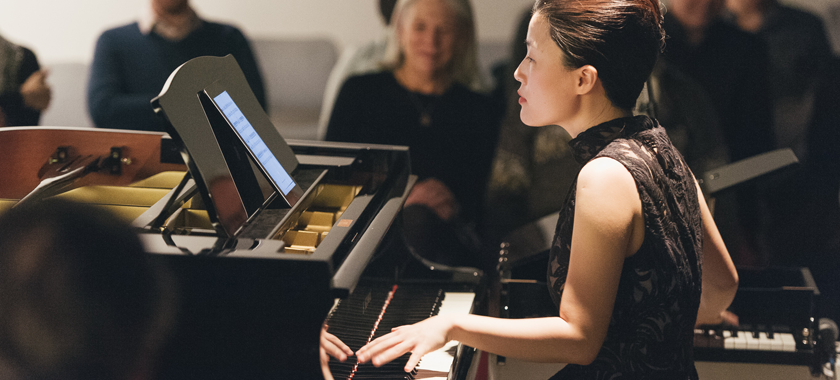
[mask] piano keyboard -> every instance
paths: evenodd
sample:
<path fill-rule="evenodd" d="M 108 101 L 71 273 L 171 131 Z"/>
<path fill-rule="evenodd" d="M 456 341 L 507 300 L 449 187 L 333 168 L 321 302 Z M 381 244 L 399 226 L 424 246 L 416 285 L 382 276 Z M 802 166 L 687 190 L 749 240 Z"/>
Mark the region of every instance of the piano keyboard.
<path fill-rule="evenodd" d="M 394 327 L 415 323 L 434 315 L 456 313 L 467 314 L 471 311 L 474 293 L 447 292 L 437 287 L 401 285 L 395 285 L 391 288 L 358 286 L 348 298 L 340 300 L 327 319 L 328 331 L 338 337 L 354 351 L 360 348 L 370 341 L 388 333 Z M 335 379 L 401 379 L 430 378 L 436 376 L 446 377 L 454 360 L 453 352 L 458 342 L 450 342 L 441 349 L 426 355 L 415 370 L 410 373 L 402 371 L 410 355 L 409 353 L 377 369 L 369 363 L 359 364 L 351 358 L 343 363 L 334 360 L 330 361 L 330 369 Z"/>
<path fill-rule="evenodd" d="M 704 347 L 721 348 L 731 350 L 752 350 L 796 352 L 796 342 L 794 336 L 790 333 L 745 331 L 743 330 L 725 330 L 719 331 L 699 329 L 695 331 L 695 347 Z"/>
<path fill-rule="evenodd" d="M 695 355 L 696 360 L 788 364 L 806 365 L 812 360 L 813 352 L 812 339 L 809 338 L 811 330 L 799 331 L 792 331 L 788 328 L 775 326 L 770 328 L 761 325 L 754 327 L 747 325 L 736 329 L 695 329 L 694 339 Z"/>

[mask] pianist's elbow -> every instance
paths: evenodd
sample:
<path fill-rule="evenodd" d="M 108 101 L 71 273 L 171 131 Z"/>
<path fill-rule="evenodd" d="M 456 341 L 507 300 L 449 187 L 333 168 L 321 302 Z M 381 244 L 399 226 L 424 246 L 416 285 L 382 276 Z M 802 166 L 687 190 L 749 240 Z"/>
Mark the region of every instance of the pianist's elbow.
<path fill-rule="evenodd" d="M 562 362 L 570 364 L 587 365 L 591 364 L 596 359 L 604 341 L 603 339 L 582 339 L 577 341 L 577 344 L 566 342 L 564 345 L 570 350 L 557 351 L 562 352 L 564 357 L 555 359 L 554 362 Z"/>
<path fill-rule="evenodd" d="M 595 350 L 582 350 L 576 353 L 575 357 L 570 358 L 568 364 L 588 365 L 592 363 L 596 358 L 600 348 Z"/>
<path fill-rule="evenodd" d="M 568 364 L 587 365 L 591 364 L 597 357 L 600 347 L 594 349 L 590 349 L 588 348 L 584 349 L 576 350 L 570 353 L 570 355 L 566 357 L 561 360 L 553 360 L 556 362 L 564 362 Z"/>
<path fill-rule="evenodd" d="M 714 282 L 710 284 L 702 284 L 705 286 L 709 285 L 715 288 L 715 290 L 717 293 L 726 295 L 734 298 L 739 286 L 739 277 L 737 272 L 733 272 L 730 276 L 726 276 L 726 278 Z"/>

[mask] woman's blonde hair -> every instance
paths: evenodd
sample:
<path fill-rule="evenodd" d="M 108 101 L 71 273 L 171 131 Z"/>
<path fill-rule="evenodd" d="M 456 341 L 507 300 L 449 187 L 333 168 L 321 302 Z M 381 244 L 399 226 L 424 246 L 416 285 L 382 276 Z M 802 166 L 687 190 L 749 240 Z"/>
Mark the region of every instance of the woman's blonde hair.
<path fill-rule="evenodd" d="M 472 7 L 469 0 L 440 0 L 448 5 L 455 15 L 457 28 L 456 37 L 456 42 L 451 60 L 447 66 L 448 73 L 453 81 L 461 84 L 475 91 L 485 91 L 484 84 L 480 73 L 477 56 L 477 46 L 475 28 Z M 392 15 L 388 33 L 388 41 L 385 54 L 381 64 L 384 69 L 394 70 L 400 67 L 404 62 L 404 54 L 398 37 L 399 29 L 405 22 L 404 17 L 408 12 L 419 0 L 398 0 Z"/>

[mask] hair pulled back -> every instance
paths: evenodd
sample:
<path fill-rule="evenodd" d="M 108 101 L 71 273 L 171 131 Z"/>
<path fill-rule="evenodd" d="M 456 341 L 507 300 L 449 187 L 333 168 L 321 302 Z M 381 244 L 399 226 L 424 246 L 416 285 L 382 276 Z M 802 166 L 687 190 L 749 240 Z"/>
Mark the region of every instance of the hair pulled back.
<path fill-rule="evenodd" d="M 532 12 L 541 14 L 549 24 L 551 38 L 565 54 L 564 64 L 572 69 L 591 64 L 597 70 L 607 96 L 615 106 L 625 109 L 632 109 L 649 75 L 664 44 L 664 32 L 661 25 L 662 17 L 659 0 L 536 0 Z"/>

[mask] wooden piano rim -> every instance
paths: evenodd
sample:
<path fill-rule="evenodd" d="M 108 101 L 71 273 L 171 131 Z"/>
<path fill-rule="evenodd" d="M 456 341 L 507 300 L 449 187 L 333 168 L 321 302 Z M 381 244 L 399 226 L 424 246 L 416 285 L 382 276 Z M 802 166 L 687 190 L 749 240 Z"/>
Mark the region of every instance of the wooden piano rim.
<path fill-rule="evenodd" d="M 12 127 L 0 129 L 0 167 L 4 168 L 0 173 L 0 198 L 9 199 L 19 199 L 26 195 L 40 183 L 37 173 L 59 146 L 70 146 L 78 156 L 92 155 L 97 156 L 107 155 L 112 147 L 122 147 L 124 157 L 131 158 L 131 163 L 122 165 L 122 174 L 118 176 L 102 173 L 93 173 L 80 179 L 77 185 L 113 185 L 124 186 L 164 171 L 187 171 L 186 166 L 181 164 L 160 163 L 161 147 L 161 140 L 169 135 L 163 132 L 158 132 L 72 127 L 42 127 Z"/>

